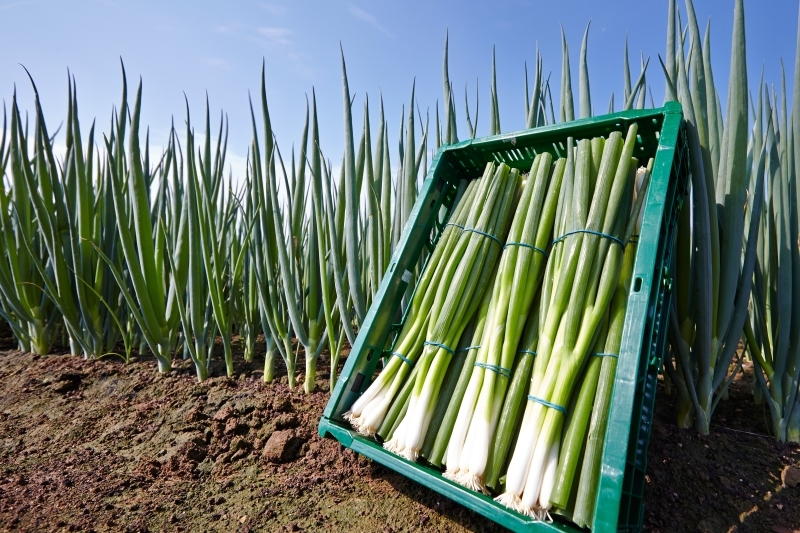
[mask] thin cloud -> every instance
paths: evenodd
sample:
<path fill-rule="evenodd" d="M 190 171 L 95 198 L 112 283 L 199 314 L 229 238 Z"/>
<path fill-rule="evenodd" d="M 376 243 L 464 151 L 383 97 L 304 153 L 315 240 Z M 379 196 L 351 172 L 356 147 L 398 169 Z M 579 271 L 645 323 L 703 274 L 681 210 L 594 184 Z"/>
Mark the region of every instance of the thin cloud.
<path fill-rule="evenodd" d="M 287 37 L 293 34 L 289 28 L 271 27 L 262 27 L 257 29 L 259 33 L 267 38 L 274 43 L 286 46 L 287 45 L 291 45 L 291 41 Z"/>
<path fill-rule="evenodd" d="M 374 15 L 350 3 L 348 5 L 348 9 L 350 13 L 357 18 L 371 25 L 376 29 L 389 36 L 393 35 L 387 30 L 379 23 Z"/>
<path fill-rule="evenodd" d="M 261 4 L 262 9 L 274 15 L 279 15 L 284 14 L 288 9 L 284 6 L 273 4 Z"/>
<path fill-rule="evenodd" d="M 204 59 L 204 63 L 208 66 L 214 68 L 221 68 L 226 69 L 230 66 L 227 60 L 219 58 L 209 57 Z"/>
<path fill-rule="evenodd" d="M 292 29 L 281 27 L 258 27 L 255 35 L 251 34 L 245 39 L 261 47 L 264 47 L 270 50 L 270 61 L 274 60 L 286 62 L 292 66 L 292 70 L 301 76 L 310 79 L 314 79 L 314 71 L 307 65 L 307 57 L 302 53 L 297 50 L 291 37 L 293 33 Z"/>
<path fill-rule="evenodd" d="M 12 2 L 8 3 L 0 4 L 0 10 L 10 9 L 13 8 L 33 4 L 38 4 L 43 3 L 44 0 L 21 0 L 23 1 Z"/>

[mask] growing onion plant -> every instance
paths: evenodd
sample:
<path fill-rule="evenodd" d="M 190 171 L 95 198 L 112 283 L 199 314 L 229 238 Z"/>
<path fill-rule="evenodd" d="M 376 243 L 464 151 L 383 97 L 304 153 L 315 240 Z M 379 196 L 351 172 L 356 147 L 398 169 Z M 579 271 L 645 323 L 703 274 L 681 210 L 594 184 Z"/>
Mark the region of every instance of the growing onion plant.
<path fill-rule="evenodd" d="M 46 354 L 59 345 L 86 357 L 152 352 L 162 372 L 170 371 L 175 356 L 192 358 L 198 379 L 205 380 L 219 346 L 227 375 L 234 375 L 234 353 L 238 345 L 251 361 L 264 342 L 264 381 L 276 377 L 277 354 L 286 368 L 288 385 L 314 391 L 319 357 L 328 350 L 333 388 L 341 356 L 354 344 L 427 173 L 429 150 L 481 135 L 478 113 L 488 113 L 484 133 L 501 133 L 497 65 L 493 49 L 488 106 L 472 108 L 464 86 L 464 116 L 457 114 L 456 92 L 449 72 L 449 36 L 444 41 L 442 102 L 436 102 L 433 126 L 412 85 L 392 139 L 382 97 L 357 101 L 352 94 L 342 50 L 343 154 L 326 154 L 312 87 L 299 144 L 290 150 L 271 126 L 264 72 L 256 105 L 251 105 L 252 131 L 244 177 L 226 174 L 228 123 L 223 114 L 213 136 L 208 103 L 202 135 L 196 139 L 187 104 L 185 130 L 172 128 L 163 152 L 151 156 L 149 134 L 140 121 L 143 99 L 141 82 L 130 102 L 124 68 L 120 106 L 112 114 L 108 133 L 80 127 L 77 86 L 70 76 L 66 123 L 56 134 L 45 124 L 44 109 L 34 85 L 35 102 L 32 128 L 23 117 L 14 94 L 0 136 L 0 315 L 10 326 L 21 350 Z M 670 350 L 663 366 L 668 390 L 678 394 L 677 424 L 708 434 L 715 408 L 744 366 L 744 357 L 753 360 L 755 397 L 768 403 L 776 439 L 800 441 L 800 188 L 795 184 L 800 153 L 800 64 L 795 68 L 794 90 L 789 98 L 784 81 L 779 93 L 759 81 L 757 96 L 749 95 L 743 0 L 735 1 L 730 77 L 724 111 L 712 70 L 710 22 L 702 34 L 692 0 L 682 10 L 668 0 L 666 58 L 659 58 L 665 78 L 665 100 L 678 100 L 684 108 L 692 171 L 691 189 L 680 218 L 674 268 L 676 296 L 669 322 Z M 446 465 L 456 479 L 483 490 L 498 490 L 501 466 L 495 450 L 509 452 L 517 429 L 505 400 L 532 379 L 541 394 L 562 394 L 565 402 L 594 381 L 573 374 L 583 354 L 593 348 L 579 339 L 607 330 L 606 343 L 614 340 L 613 316 L 593 315 L 589 323 L 576 306 L 602 294 L 613 309 L 610 281 L 600 290 L 601 273 L 609 261 L 618 266 L 622 258 L 593 236 L 570 236 L 545 260 L 524 247 L 495 257 L 480 235 L 463 236 L 450 225 L 438 239 L 448 254 L 476 261 L 474 271 L 457 273 L 484 280 L 491 296 L 496 293 L 487 273 L 498 262 L 499 278 L 513 285 L 520 271 L 542 277 L 541 295 L 497 289 L 497 295 L 484 298 L 475 291 L 468 310 L 455 299 L 423 297 L 439 276 L 455 274 L 452 257 L 437 252 L 424 253 L 403 301 L 404 312 L 433 314 L 413 322 L 392 348 L 411 362 L 419 358 L 415 371 L 394 355 L 350 415 L 363 432 L 383 437 L 408 457 Z M 592 223 L 611 231 L 615 215 L 589 217 L 596 185 L 632 181 L 603 163 L 631 144 L 621 138 L 580 140 L 564 160 L 535 164 L 533 184 L 541 175 L 558 176 L 578 197 L 552 196 L 527 184 L 515 200 L 554 208 L 553 236 Z M 530 86 L 525 75 L 524 121 L 528 128 L 597 114 L 590 92 L 589 26 L 585 28 L 577 63 L 577 103 L 573 91 L 568 36 L 562 31 L 561 72 L 557 88 L 536 49 Z M 571 464 L 569 450 L 553 446 L 564 426 L 577 437 L 593 429 L 582 415 L 580 427 L 537 409 L 533 452 L 554 465 Z M 621 97 L 616 106 L 625 111 L 647 105 L 649 58 L 641 57 L 638 79 L 631 75 L 628 43 L 624 47 Z M 462 187 L 461 202 L 506 197 L 521 178 L 510 171 L 497 190 Z M 502 228 L 496 208 L 453 213 L 453 221 Z M 504 217 L 524 242 L 545 249 L 549 244 L 533 224 L 512 225 L 518 205 Z M 589 274 L 574 275 L 575 252 L 588 246 L 601 251 Z M 527 509 L 547 508 L 538 491 L 517 487 Z M 599 397 L 612 373 L 604 362 L 591 367 Z M 525 342 L 540 352 L 536 361 L 510 352 L 510 346 Z M 452 368 L 449 350 L 460 346 L 472 367 L 460 360 Z M 553 480 L 558 510 L 570 488 Z M 437 396 L 459 400 L 458 408 L 437 407 Z M 575 298 L 564 298 L 566 281 L 578 279 Z M 426 436 L 431 419 L 442 425 L 442 436 Z M 567 384 L 542 392 L 539 387 L 557 378 Z M 555 346 L 568 355 L 549 365 Z M 524 317 L 533 314 L 534 299 L 539 313 L 536 327 Z M 577 207 L 574 220 L 562 215 L 570 203 Z M 64 137 L 65 153 L 58 155 L 54 139 Z M 491 169 L 483 183 L 491 183 L 502 169 Z M 527 308 L 528 315 L 513 315 L 511 309 Z M 481 450 L 462 461 L 463 450 Z"/>

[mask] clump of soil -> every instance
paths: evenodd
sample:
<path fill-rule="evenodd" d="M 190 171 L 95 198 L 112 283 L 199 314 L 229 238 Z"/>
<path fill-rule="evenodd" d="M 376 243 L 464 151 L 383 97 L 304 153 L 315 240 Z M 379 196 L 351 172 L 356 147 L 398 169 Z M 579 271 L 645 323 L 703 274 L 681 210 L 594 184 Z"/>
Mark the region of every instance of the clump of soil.
<path fill-rule="evenodd" d="M 6 350 L 0 357 L 0 531 L 190 531 L 319 531 L 326 530 L 392 532 L 413 531 L 499 531 L 503 529 L 472 512 L 340 446 L 335 440 L 321 439 L 315 430 L 328 398 L 328 366 L 320 360 L 316 393 L 305 395 L 301 386 L 289 390 L 285 374 L 277 367 L 275 383 L 263 384 L 261 364 L 249 363 L 237 356 L 235 378 L 213 377 L 198 385 L 191 361 L 175 361 L 172 373 L 159 376 L 152 361 L 87 360 L 66 355 L 38 356 Z M 225 373 L 221 363 L 212 370 L 215 377 Z"/>
<path fill-rule="evenodd" d="M 225 369 L 218 361 L 206 383 L 197 384 L 191 362 L 177 360 L 170 375 L 159 375 L 150 359 L 125 364 L 115 359 L 89 360 L 63 355 L 41 357 L 12 351 L 4 338 L 0 362 L 0 531 L 41 531 L 336 531 L 345 532 L 464 531 L 497 532 L 506 530 L 455 503 L 327 439 L 317 436 L 317 424 L 328 397 L 328 368 L 321 358 L 316 393 L 306 396 L 300 387 L 290 390 L 278 363 L 276 382 L 263 384 L 260 363 L 248 363 L 237 354 L 235 378 L 220 377 Z M 737 379 L 728 401 L 721 403 L 711 437 L 699 437 L 693 430 L 675 430 L 673 399 L 660 391 L 649 454 L 645 530 L 656 532 L 792 532 L 800 526 L 800 486 L 782 488 L 781 475 L 786 467 L 800 463 L 798 446 L 780 444 L 768 437 L 761 406 L 754 406 L 745 384 Z"/>
<path fill-rule="evenodd" d="M 752 364 L 745 363 L 744 374 L 739 374 L 731 386 L 728 399 L 721 401 L 712 420 L 711 435 L 703 437 L 692 429 L 680 430 L 675 427 L 676 414 L 675 399 L 664 393 L 664 387 L 659 388 L 648 456 L 648 472 L 645 490 L 645 531 L 668 533 L 693 532 L 708 533 L 749 532 L 800 533 L 800 486 L 784 485 L 780 477 L 800 466 L 800 445 L 780 443 L 770 436 L 771 421 L 767 405 L 755 405 L 747 380 L 753 381 Z"/>

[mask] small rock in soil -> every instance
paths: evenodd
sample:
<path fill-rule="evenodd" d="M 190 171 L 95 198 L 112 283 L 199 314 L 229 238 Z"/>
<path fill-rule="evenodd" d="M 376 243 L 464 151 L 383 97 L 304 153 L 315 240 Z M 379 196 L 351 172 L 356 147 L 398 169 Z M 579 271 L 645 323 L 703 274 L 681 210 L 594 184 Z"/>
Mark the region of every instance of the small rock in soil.
<path fill-rule="evenodd" d="M 76 373 L 62 373 L 53 381 L 52 390 L 59 393 L 64 393 L 79 389 L 83 375 Z"/>
<path fill-rule="evenodd" d="M 284 412 L 282 413 L 291 412 L 293 409 L 292 404 L 288 398 L 282 397 L 284 398 L 278 398 L 274 400 L 272 405 L 272 409 L 277 412 Z"/>
<path fill-rule="evenodd" d="M 234 453 L 229 451 L 221 454 L 216 457 L 216 463 L 221 464 L 225 464 L 229 463 L 233 454 Z"/>
<path fill-rule="evenodd" d="M 192 423 L 201 421 L 208 418 L 208 416 L 202 412 L 199 408 L 195 407 L 188 410 L 185 414 L 183 418 L 184 423 Z"/>
<path fill-rule="evenodd" d="M 292 414 L 282 414 L 277 417 L 275 421 L 275 426 L 277 430 L 281 430 L 293 428 L 296 428 L 299 424 L 298 420 L 296 416 Z"/>
<path fill-rule="evenodd" d="M 290 430 L 280 430 L 273 433 L 268 440 L 264 447 L 262 454 L 263 458 L 269 462 L 275 463 L 290 462 L 297 458 L 304 440 L 295 435 L 294 431 Z"/>
<path fill-rule="evenodd" d="M 224 422 L 235 415 L 235 410 L 231 407 L 225 407 L 216 412 L 213 417 L 213 420 L 219 422 Z"/>
<path fill-rule="evenodd" d="M 245 415 L 255 410 L 256 406 L 256 402 L 252 399 L 248 398 L 237 400 L 234 404 L 234 409 L 241 415 Z"/>
<path fill-rule="evenodd" d="M 141 473 L 147 476 L 155 478 L 160 474 L 161 470 L 161 463 L 155 460 L 149 459 L 143 459 L 137 468 Z M 135 511 L 134 506 L 139 507 L 135 504 L 130 508 Z"/>
<path fill-rule="evenodd" d="M 784 487 L 796 487 L 800 482 L 800 468 L 793 465 L 787 465 L 783 470 L 781 474 L 781 480 Z"/>
<path fill-rule="evenodd" d="M 245 439 L 241 437 L 236 437 L 231 440 L 229 447 L 230 452 L 236 452 L 242 449 L 249 447 L 249 443 Z"/>
<path fill-rule="evenodd" d="M 206 458 L 206 459 L 199 463 L 196 468 L 197 471 L 202 474 L 210 474 L 213 469 L 213 464 L 210 459 Z"/>
<path fill-rule="evenodd" d="M 249 454 L 249 450 L 245 449 L 241 449 L 237 451 L 230 457 L 231 462 L 234 462 L 245 457 Z"/>
<path fill-rule="evenodd" d="M 179 454 L 187 459 L 188 461 L 201 462 L 205 459 L 208 451 L 204 441 L 200 437 L 196 437 L 182 444 L 178 451 Z"/>
<path fill-rule="evenodd" d="M 136 521 L 129 524 L 128 525 L 125 530 L 128 533 L 149 533 L 149 530 L 145 524 L 139 521 Z"/>
<path fill-rule="evenodd" d="M 236 432 L 239 427 L 239 423 L 237 418 L 233 417 L 227 420 L 224 431 L 224 434 L 228 435 Z"/>

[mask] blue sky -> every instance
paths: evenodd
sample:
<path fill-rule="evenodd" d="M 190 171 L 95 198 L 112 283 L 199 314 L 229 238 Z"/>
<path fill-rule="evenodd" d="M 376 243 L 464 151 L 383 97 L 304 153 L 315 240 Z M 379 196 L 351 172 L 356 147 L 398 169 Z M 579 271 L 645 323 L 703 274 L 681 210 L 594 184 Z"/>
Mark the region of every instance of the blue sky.
<path fill-rule="evenodd" d="M 8 106 L 16 83 L 22 110 L 32 110 L 32 91 L 20 63 L 28 67 L 38 86 L 51 132 L 66 116 L 67 68 L 77 79 L 81 122 L 86 130 L 94 117 L 100 130 L 107 131 L 112 106 L 118 105 L 121 89 L 119 58 L 124 58 L 130 85 L 143 78 L 143 123 L 149 126 L 154 147 L 165 144 L 172 116 L 180 129 L 184 123 L 184 91 L 189 101 L 195 126 L 200 126 L 207 92 L 214 118 L 224 109 L 230 121 L 229 160 L 239 171 L 251 137 L 247 91 L 258 95 L 262 57 L 266 64 L 268 96 L 276 135 L 285 153 L 300 137 L 307 93 L 316 88 L 323 148 L 337 166 L 342 146 L 342 98 L 339 42 L 344 48 L 351 91 L 355 93 L 354 122 L 358 137 L 365 93 L 370 97 L 372 124 L 376 127 L 379 90 L 383 94 L 392 146 L 396 146 L 402 105 L 408 106 L 412 82 L 416 79 L 417 103 L 423 114 L 429 109 L 432 130 L 436 101 L 442 99 L 442 55 L 445 32 L 450 33 L 450 68 L 459 116 L 463 121 L 465 84 L 474 107 L 475 82 L 479 79 L 480 103 L 479 136 L 487 133 L 492 47 L 496 45 L 499 101 L 503 132 L 524 127 L 524 61 L 532 69 L 537 41 L 543 56 L 545 73 L 552 72 L 551 82 L 559 84 L 561 63 L 560 22 L 570 44 L 573 83 L 577 92 L 577 65 L 583 31 L 591 18 L 588 59 L 594 110 L 605 111 L 612 90 L 619 106 L 622 88 L 622 53 L 627 31 L 634 79 L 638 71 L 640 52 L 651 57 L 648 79 L 657 105 L 663 100 L 663 79 L 656 55 L 665 51 L 667 0 L 571 1 L 420 2 L 334 1 L 212 2 L 0 0 L 0 96 Z M 780 83 L 780 57 L 784 58 L 791 92 L 797 30 L 798 2 L 745 0 L 750 87 L 755 87 L 763 62 L 768 82 Z M 713 71 L 725 101 L 733 11 L 732 0 L 695 0 L 701 30 L 711 16 Z M 464 138 L 467 128 L 460 123 L 459 134 Z"/>

